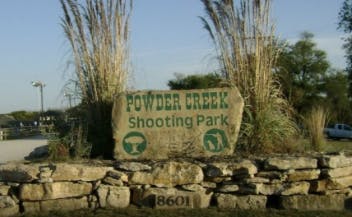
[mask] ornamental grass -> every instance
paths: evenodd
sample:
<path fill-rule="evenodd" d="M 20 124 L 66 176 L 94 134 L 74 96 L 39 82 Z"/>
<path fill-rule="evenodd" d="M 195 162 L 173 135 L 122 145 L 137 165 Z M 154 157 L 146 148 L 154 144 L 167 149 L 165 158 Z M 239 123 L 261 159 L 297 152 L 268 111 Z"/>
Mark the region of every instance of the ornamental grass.
<path fill-rule="evenodd" d="M 126 86 L 126 79 L 129 74 L 129 39 L 130 19 L 132 8 L 132 0 L 87 0 L 83 1 L 73 0 L 60 0 L 63 12 L 63 16 L 61 20 L 61 24 L 70 47 L 74 69 L 73 78 L 77 85 L 78 89 L 76 93 L 81 99 L 81 105 L 83 109 L 82 117 L 86 126 L 87 132 L 85 132 L 88 142 L 92 144 L 92 151 L 91 156 L 96 157 L 101 155 L 108 158 L 113 156 L 113 142 L 111 124 L 111 117 L 112 103 L 116 94 L 125 90 Z"/>
<path fill-rule="evenodd" d="M 277 41 L 274 36 L 275 29 L 270 16 L 272 0 L 201 0 L 204 6 L 205 12 L 205 16 L 201 18 L 205 28 L 213 41 L 217 50 L 224 77 L 230 85 L 238 88 L 244 99 L 245 103 L 245 107 L 238 145 L 238 149 L 249 153 L 280 152 L 290 150 L 290 145 L 291 138 L 297 134 L 297 127 L 292 117 L 292 110 L 286 99 L 283 97 L 278 80 L 275 76 L 274 72 L 278 56 L 280 52 L 277 45 Z"/>

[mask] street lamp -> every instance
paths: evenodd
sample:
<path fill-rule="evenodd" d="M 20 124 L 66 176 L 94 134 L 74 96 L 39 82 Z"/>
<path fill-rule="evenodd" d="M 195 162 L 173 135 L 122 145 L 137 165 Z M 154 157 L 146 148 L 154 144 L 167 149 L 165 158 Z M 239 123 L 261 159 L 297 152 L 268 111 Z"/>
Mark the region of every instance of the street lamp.
<path fill-rule="evenodd" d="M 40 81 L 32 81 L 31 83 L 33 87 L 39 87 L 40 92 L 41 104 L 41 112 L 43 115 L 44 110 L 43 97 L 43 87 L 47 86 L 42 82 Z"/>
<path fill-rule="evenodd" d="M 65 90 L 64 96 L 68 98 L 69 102 L 69 108 L 72 108 L 72 98 L 73 94 L 67 91 L 67 93 Z"/>

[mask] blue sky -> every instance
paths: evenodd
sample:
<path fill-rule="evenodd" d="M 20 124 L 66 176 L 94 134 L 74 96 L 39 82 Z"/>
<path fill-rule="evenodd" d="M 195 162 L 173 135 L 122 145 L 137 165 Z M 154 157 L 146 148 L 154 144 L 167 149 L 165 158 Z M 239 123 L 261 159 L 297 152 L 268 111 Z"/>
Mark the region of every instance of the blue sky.
<path fill-rule="evenodd" d="M 0 19 L 0 114 L 18 110 L 39 110 L 39 90 L 31 86 L 30 82 L 34 80 L 43 81 L 46 85 L 44 92 L 44 109 L 63 108 L 67 107 L 68 103 L 63 96 L 63 86 L 70 77 L 66 67 L 69 56 L 69 48 L 65 40 L 60 24 L 61 9 L 58 0 L 1 0 Z M 216 66 L 214 48 L 198 17 L 203 15 L 203 8 L 199 0 L 135 0 L 131 31 L 131 65 L 133 73 L 130 79 L 131 85 L 136 89 L 167 89 L 166 82 L 172 78 L 174 73 L 206 73 L 212 71 Z M 333 67 L 340 68 L 345 67 L 344 52 L 341 48 L 342 44 L 342 32 L 336 31 L 338 12 L 344 0 L 273 0 L 273 16 L 276 22 L 277 30 L 277 35 L 294 43 L 298 38 L 300 33 L 306 30 L 314 33 L 319 48 L 327 51 L 329 59 Z"/>

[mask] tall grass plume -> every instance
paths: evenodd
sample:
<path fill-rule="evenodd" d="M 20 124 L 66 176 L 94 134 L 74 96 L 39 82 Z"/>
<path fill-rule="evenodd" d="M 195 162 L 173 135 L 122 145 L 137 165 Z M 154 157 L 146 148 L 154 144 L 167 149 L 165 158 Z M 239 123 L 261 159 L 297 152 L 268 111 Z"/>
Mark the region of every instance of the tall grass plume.
<path fill-rule="evenodd" d="M 292 109 L 283 97 L 278 81 L 273 73 L 279 53 L 280 52 L 276 43 L 274 31 L 275 29 L 270 17 L 271 5 L 271 0 L 201 0 L 204 6 L 206 14 L 205 17 L 201 17 L 204 27 L 208 32 L 214 43 L 218 53 L 220 64 L 223 69 L 223 76 L 231 86 L 237 87 L 244 98 L 245 102 L 245 109 L 240 134 L 239 147 L 242 151 L 251 152 L 280 152 L 286 150 L 291 137 L 297 133 L 297 128 L 295 123 L 292 118 Z"/>
<path fill-rule="evenodd" d="M 88 140 L 92 145 L 92 157 L 98 156 L 111 157 L 113 152 L 113 144 L 111 124 L 111 117 L 112 103 L 115 95 L 125 89 L 126 85 L 126 78 L 129 72 L 129 39 L 130 19 L 132 8 L 132 0 L 87 0 L 83 1 L 73 0 L 60 0 L 63 12 L 63 16 L 61 20 L 61 24 L 71 49 L 74 66 L 74 80 L 77 81 L 79 89 L 78 93 L 82 101 L 81 105 L 84 107 L 85 114 L 83 116 L 87 117 L 88 131 Z"/>
<path fill-rule="evenodd" d="M 305 116 L 304 120 L 308 133 L 310 141 L 311 148 L 315 151 L 321 151 L 326 142 L 324 134 L 324 128 L 326 124 L 328 116 L 328 114 L 327 110 L 320 106 L 316 106 L 311 109 L 311 111 Z"/>

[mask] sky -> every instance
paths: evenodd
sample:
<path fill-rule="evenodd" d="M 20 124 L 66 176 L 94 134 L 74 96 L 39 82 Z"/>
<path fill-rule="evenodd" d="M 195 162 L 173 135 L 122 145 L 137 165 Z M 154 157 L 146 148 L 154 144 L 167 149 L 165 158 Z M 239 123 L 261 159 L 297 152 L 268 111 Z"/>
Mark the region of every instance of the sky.
<path fill-rule="evenodd" d="M 46 84 L 44 88 L 44 109 L 62 109 L 68 107 L 68 99 L 64 95 L 64 87 L 69 81 L 72 70 L 66 69 L 70 60 L 70 49 L 60 26 L 61 8 L 58 0 L 1 0 L 0 13 L 0 114 L 21 110 L 36 111 L 40 110 L 40 98 L 39 89 L 32 86 L 30 81 L 40 81 Z M 167 89 L 167 81 L 173 78 L 175 73 L 190 74 L 198 74 L 211 72 L 217 67 L 213 45 L 201 23 L 199 17 L 205 14 L 200 0 L 134 0 L 134 7 L 131 25 L 131 64 L 132 74 L 129 80 L 130 86 L 136 89 Z M 299 39 L 299 35 L 304 31 L 312 32 L 319 49 L 327 51 L 329 61 L 334 68 L 343 69 L 345 65 L 344 52 L 342 48 L 343 40 L 343 33 L 337 30 L 338 14 L 343 0 L 273 0 L 273 17 L 276 24 L 276 33 L 280 38 L 293 43 Z"/>

